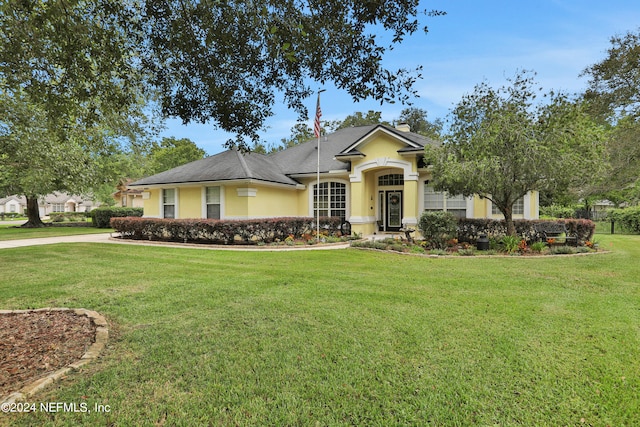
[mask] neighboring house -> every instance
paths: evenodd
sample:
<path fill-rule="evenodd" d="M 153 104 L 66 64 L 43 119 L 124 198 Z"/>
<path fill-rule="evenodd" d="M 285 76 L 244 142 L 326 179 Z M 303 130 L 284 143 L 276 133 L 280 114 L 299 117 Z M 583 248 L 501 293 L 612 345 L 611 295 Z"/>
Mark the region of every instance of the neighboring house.
<path fill-rule="evenodd" d="M 51 213 L 60 212 L 83 212 L 90 211 L 100 205 L 91 200 L 81 196 L 64 193 L 55 192 L 39 198 L 38 203 L 40 216 L 43 217 L 47 216 Z M 0 212 L 13 212 L 9 209 L 17 209 L 15 212 L 25 213 L 26 209 L 26 198 L 23 196 L 12 195 L 4 199 L 0 199 Z M 5 200 L 11 200 L 5 204 Z M 3 211 L 3 207 L 8 210 Z"/>
<path fill-rule="evenodd" d="M 115 206 L 123 207 L 140 208 L 144 208 L 144 202 L 142 198 L 143 191 L 138 189 L 127 188 L 127 185 L 133 181 L 128 179 L 127 182 L 122 184 L 117 187 L 118 191 L 112 194 L 112 196 L 116 202 Z"/>
<path fill-rule="evenodd" d="M 489 200 L 478 197 L 463 197 L 434 191 L 430 185 L 431 171 L 423 162 L 424 146 L 439 143 L 410 131 L 406 124 L 394 128 L 382 124 L 342 129 L 320 139 L 320 185 L 316 181 L 317 161 L 317 139 L 268 155 L 249 153 L 244 155 L 236 150 L 229 150 L 132 183 L 129 188 L 143 191 L 144 217 L 171 218 L 205 218 L 240 219 L 297 216 L 314 217 L 318 201 L 321 216 L 338 216 L 351 223 L 353 232 L 368 234 L 376 232 L 396 232 L 402 228 L 415 226 L 421 213 L 427 210 L 449 211 L 460 217 L 477 218 L 501 218 Z M 538 219 L 538 196 L 535 192 L 526 195 L 514 208 L 514 218 Z"/>
<path fill-rule="evenodd" d="M 9 196 L 4 198 L 0 198 L 0 213 L 18 213 L 23 214 L 23 206 L 21 200 L 18 196 Z M 25 205 L 26 208 L 26 202 Z"/>
<path fill-rule="evenodd" d="M 609 210 L 615 208 L 615 204 L 611 201 L 604 199 L 606 200 L 600 200 L 593 203 L 588 217 L 593 220 L 597 221 L 606 219 Z"/>

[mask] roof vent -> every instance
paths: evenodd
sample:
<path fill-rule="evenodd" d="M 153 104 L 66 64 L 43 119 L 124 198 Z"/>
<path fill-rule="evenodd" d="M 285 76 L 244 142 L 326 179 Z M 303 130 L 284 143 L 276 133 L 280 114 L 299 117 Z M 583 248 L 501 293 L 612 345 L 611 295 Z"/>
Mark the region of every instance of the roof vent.
<path fill-rule="evenodd" d="M 399 123 L 394 127 L 398 130 L 404 132 L 410 132 L 410 128 L 409 124 L 402 122 L 404 123 Z"/>

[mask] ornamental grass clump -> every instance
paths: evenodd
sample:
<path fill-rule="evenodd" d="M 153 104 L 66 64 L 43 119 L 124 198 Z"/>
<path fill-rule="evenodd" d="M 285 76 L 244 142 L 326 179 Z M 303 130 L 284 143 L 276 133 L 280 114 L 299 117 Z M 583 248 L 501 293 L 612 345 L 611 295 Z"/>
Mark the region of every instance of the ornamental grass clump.
<path fill-rule="evenodd" d="M 547 246 L 545 242 L 539 241 L 540 242 L 535 242 L 530 245 L 530 250 L 534 253 L 540 253 L 544 250 L 545 250 Z"/>
<path fill-rule="evenodd" d="M 516 252 L 519 248 L 521 239 L 515 236 L 504 236 L 502 240 L 502 245 L 504 249 L 504 251 L 508 253 L 512 253 Z"/>

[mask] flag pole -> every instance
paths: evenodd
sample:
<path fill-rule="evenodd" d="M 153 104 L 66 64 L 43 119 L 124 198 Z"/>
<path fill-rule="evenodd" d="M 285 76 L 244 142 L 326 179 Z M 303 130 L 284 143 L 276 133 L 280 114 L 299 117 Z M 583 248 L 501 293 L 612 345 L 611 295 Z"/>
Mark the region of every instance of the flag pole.
<path fill-rule="evenodd" d="M 320 241 L 320 144 L 321 130 L 320 119 L 322 114 L 320 106 L 320 94 L 326 90 L 324 89 L 317 91 L 317 98 L 316 113 L 314 123 L 314 133 L 317 139 L 317 160 L 316 183 L 316 237 L 317 241 Z"/>

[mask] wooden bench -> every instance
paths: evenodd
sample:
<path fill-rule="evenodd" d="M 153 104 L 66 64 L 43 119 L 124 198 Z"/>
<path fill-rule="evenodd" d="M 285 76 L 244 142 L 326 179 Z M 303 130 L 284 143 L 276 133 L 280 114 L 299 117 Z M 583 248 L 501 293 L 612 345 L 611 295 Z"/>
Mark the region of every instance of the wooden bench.
<path fill-rule="evenodd" d="M 577 246 L 578 243 L 577 236 L 570 236 L 565 225 L 566 224 L 555 222 L 543 222 L 535 225 L 534 227 L 536 231 L 542 238 L 542 240 L 547 242 L 549 246 L 556 245 L 568 245 Z"/>

